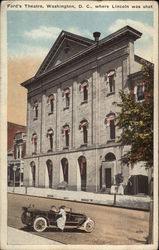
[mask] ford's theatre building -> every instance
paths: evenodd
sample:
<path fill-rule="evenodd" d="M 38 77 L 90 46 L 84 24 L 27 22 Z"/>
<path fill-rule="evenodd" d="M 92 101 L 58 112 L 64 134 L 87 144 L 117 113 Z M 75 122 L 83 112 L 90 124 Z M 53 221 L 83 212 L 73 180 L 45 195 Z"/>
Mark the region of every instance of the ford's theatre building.
<path fill-rule="evenodd" d="M 142 34 L 138 31 L 128 26 L 126 26 L 116 32 L 100 40 L 100 33 L 95 31 L 93 40 L 67 32 L 62 31 L 34 77 L 21 84 L 28 90 L 27 116 L 27 141 L 24 171 L 24 185 L 28 186 L 57 188 L 59 184 L 65 181 L 68 185 L 68 190 L 80 190 L 97 192 L 104 191 L 109 192 L 112 185 L 116 183 L 115 176 L 119 173 L 123 174 L 125 186 L 127 184 L 129 177 L 137 174 L 147 178 L 147 170 L 142 166 L 132 168 L 126 166 L 122 166 L 120 160 L 127 148 L 120 146 L 119 139 L 121 132 L 116 126 L 115 119 L 120 109 L 113 103 L 121 101 L 119 97 L 119 90 L 123 89 L 128 92 L 133 87 L 137 102 L 144 100 L 144 88 L 141 76 L 141 58 L 134 54 L 134 41 L 140 38 Z"/>

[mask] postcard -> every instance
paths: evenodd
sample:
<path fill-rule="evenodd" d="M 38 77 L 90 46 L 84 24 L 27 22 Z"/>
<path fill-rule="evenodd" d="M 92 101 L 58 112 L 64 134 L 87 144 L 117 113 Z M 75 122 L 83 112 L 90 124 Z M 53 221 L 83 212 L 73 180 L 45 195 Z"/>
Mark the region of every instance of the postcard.
<path fill-rule="evenodd" d="M 1 158 L 1 225 L 0 238 L 1 249 L 133 249 L 158 249 L 158 84 L 158 7 L 156 1 L 33 1 L 2 1 L 1 10 L 1 69 L 0 114 L 1 142 L 0 146 Z"/>

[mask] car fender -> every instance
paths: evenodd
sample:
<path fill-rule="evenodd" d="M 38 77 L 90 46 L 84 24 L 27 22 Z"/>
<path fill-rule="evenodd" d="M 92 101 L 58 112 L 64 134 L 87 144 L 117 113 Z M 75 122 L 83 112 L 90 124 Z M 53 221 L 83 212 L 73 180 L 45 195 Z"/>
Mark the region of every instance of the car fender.
<path fill-rule="evenodd" d="M 92 219 L 89 217 L 87 217 L 82 224 L 77 226 L 77 228 L 84 230 L 86 222 Z"/>

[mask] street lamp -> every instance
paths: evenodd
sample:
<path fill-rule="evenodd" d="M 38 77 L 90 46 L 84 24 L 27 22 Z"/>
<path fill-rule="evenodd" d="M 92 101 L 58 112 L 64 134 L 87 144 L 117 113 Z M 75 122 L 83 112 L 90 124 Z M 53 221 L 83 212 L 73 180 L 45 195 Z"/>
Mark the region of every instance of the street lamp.
<path fill-rule="evenodd" d="M 15 173 L 17 169 L 17 166 L 15 164 L 13 167 L 13 186 L 14 184 L 13 193 L 15 190 Z"/>

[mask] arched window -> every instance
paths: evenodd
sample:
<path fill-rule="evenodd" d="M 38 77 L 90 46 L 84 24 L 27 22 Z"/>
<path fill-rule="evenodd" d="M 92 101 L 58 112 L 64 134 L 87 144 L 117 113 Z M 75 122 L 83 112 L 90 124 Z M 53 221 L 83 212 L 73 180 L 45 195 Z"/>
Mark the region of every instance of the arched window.
<path fill-rule="evenodd" d="M 62 129 L 62 133 L 65 137 L 65 147 L 68 148 L 69 146 L 69 137 L 70 129 L 68 124 L 65 124 Z"/>
<path fill-rule="evenodd" d="M 53 151 L 53 136 L 54 134 L 52 129 L 50 128 L 47 132 L 47 136 L 49 139 L 50 147 L 49 151 Z"/>
<path fill-rule="evenodd" d="M 88 101 L 88 82 L 89 81 L 85 80 L 80 84 L 80 90 L 83 91 L 83 101 L 84 103 Z"/>
<path fill-rule="evenodd" d="M 106 74 L 107 80 L 108 85 L 109 83 L 109 90 L 108 94 L 112 94 L 115 93 L 115 70 L 111 70 Z"/>
<path fill-rule="evenodd" d="M 80 131 L 82 128 L 83 132 L 83 143 L 86 145 L 88 142 L 88 130 L 87 132 L 88 128 L 88 124 L 87 120 L 83 120 L 83 122 L 82 120 L 79 127 Z"/>
<path fill-rule="evenodd" d="M 52 184 L 53 180 L 52 182 L 53 178 L 53 165 L 51 160 L 49 158 L 46 163 L 47 167 L 48 174 L 49 180 L 49 188 L 52 188 Z"/>
<path fill-rule="evenodd" d="M 48 98 L 48 104 L 50 108 L 49 113 L 50 114 L 52 114 L 54 110 L 54 96 L 52 93 Z"/>
<path fill-rule="evenodd" d="M 32 137 L 33 150 L 33 154 L 36 154 L 37 152 L 37 135 L 38 134 L 34 133 L 33 132 Z"/>
<path fill-rule="evenodd" d="M 69 88 L 68 88 L 64 90 L 63 95 L 65 99 L 65 105 L 64 109 L 68 109 L 70 105 L 70 92 Z"/>
<path fill-rule="evenodd" d="M 63 173 L 63 177 L 64 181 L 68 183 L 68 160 L 65 158 L 64 157 L 61 161 L 62 169 Z"/>
<path fill-rule="evenodd" d="M 37 101 L 35 101 L 33 106 L 34 112 L 34 119 L 37 119 L 38 117 L 38 106 L 39 106 Z"/>
<path fill-rule="evenodd" d="M 87 162 L 85 157 L 84 156 L 80 156 L 78 160 L 80 170 L 81 180 L 81 190 L 84 191 L 86 190 L 87 178 Z"/>
<path fill-rule="evenodd" d="M 114 154 L 110 152 L 111 153 L 106 154 L 105 156 L 105 160 L 106 162 L 110 162 L 116 160 L 116 158 Z"/>
<path fill-rule="evenodd" d="M 31 168 L 32 178 L 32 186 L 35 186 L 35 182 L 36 170 L 36 166 L 34 161 L 33 160 L 30 164 Z"/>
<path fill-rule="evenodd" d="M 106 116 L 105 121 L 105 123 L 107 127 L 110 127 L 110 139 L 113 140 L 115 139 L 115 113 L 111 112 Z"/>

